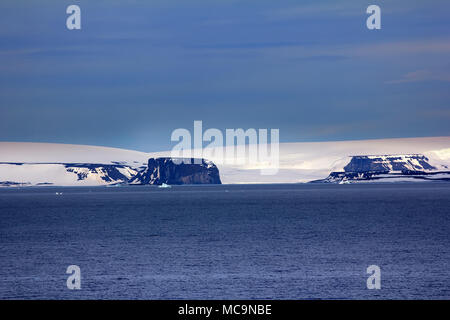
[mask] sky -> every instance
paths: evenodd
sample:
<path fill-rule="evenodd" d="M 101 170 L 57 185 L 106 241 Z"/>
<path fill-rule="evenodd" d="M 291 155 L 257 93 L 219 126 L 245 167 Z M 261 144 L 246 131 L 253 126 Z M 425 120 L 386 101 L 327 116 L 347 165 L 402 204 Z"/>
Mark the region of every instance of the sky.
<path fill-rule="evenodd" d="M 193 120 L 202 120 L 204 128 L 253 128 L 280 129 L 280 142 L 298 142 L 441 136 L 450 136 L 450 2 L 443 0 L 350 1 L 232 0 L 145 0 L 47 1 L 1 0 L 0 5 L 0 141 L 25 142 L 46 142 L 108 146 L 149 152 L 172 149 L 175 143 L 170 140 L 171 132 L 179 127 L 193 130 Z M 381 7 L 381 30 L 368 30 L 366 7 L 375 3 Z M 66 8 L 73 3 L 81 7 L 81 30 L 68 30 Z"/>

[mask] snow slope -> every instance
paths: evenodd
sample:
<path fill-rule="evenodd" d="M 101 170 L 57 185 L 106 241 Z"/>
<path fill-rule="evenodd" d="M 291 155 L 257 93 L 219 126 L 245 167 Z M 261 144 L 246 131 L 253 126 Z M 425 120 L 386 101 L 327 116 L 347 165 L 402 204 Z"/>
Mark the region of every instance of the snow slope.
<path fill-rule="evenodd" d="M 64 144 L 42 143 L 27 143 L 5 142 L 0 142 L 0 162 L 33 163 L 79 163 L 122 164 L 132 166 L 137 166 L 146 165 L 148 160 L 148 154 L 141 152 L 115 148 L 92 146 Z"/>
<path fill-rule="evenodd" d="M 135 151 L 113 148 L 63 144 L 37 143 L 18 143 L 0 142 L 0 185 L 12 185 L 16 184 L 29 186 L 34 185 L 82 186 L 92 186 L 113 184 L 122 182 L 136 173 L 137 168 L 147 166 L 148 154 Z M 112 169 L 110 165 L 121 165 Z M 85 164 L 91 164 L 87 168 Z"/>

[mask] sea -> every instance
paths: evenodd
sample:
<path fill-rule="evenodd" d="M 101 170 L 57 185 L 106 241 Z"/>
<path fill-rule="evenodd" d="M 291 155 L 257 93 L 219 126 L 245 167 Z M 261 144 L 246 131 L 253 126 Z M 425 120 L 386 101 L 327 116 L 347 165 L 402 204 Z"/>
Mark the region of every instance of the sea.
<path fill-rule="evenodd" d="M 48 187 L 0 188 L 0 299 L 307 299 L 450 299 L 450 183 L 426 183 L 392 183 L 336 185 L 327 184 L 232 185 L 174 186 L 165 189 L 152 186 L 99 187 Z M 374 288 L 374 275 L 380 286 Z M 369 266 L 380 268 L 375 274 Z M 69 266 L 78 266 L 79 272 L 74 271 Z M 79 287 L 74 287 L 76 277 Z"/>

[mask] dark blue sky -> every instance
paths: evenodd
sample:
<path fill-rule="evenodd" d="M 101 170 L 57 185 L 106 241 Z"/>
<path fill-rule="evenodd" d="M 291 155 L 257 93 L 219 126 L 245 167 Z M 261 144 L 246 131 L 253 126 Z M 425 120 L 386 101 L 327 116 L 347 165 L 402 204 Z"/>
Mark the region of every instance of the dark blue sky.
<path fill-rule="evenodd" d="M 446 1 L 342 1 L 238 0 L 90 1 L 21 1 L 1 0 L 0 5 L 0 141 L 28 141 L 102 145 L 148 151 L 171 149 L 170 134 L 176 128 L 192 128 L 194 120 L 203 120 L 204 128 L 279 128 L 282 142 L 450 135 L 450 3 Z M 366 7 L 376 3 L 382 8 L 382 29 L 373 31 L 366 29 Z M 82 30 L 66 30 L 66 7 L 77 3 L 82 9 Z"/>

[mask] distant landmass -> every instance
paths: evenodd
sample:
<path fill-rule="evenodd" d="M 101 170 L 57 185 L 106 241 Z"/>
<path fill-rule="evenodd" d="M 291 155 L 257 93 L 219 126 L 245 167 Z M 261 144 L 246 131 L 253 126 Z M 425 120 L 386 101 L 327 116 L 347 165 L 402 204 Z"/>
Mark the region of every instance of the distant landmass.
<path fill-rule="evenodd" d="M 311 181 L 313 183 L 342 183 L 369 182 L 383 182 L 410 181 L 414 180 L 419 181 L 450 181 L 450 170 L 440 170 L 429 163 L 429 159 L 425 156 L 420 154 L 404 155 L 364 155 L 352 156 L 350 162 L 344 167 L 344 171 L 331 172 L 328 178 Z M 446 165 L 441 166 L 448 169 Z"/>
<path fill-rule="evenodd" d="M 176 185 L 187 184 L 221 184 L 219 172 L 215 164 L 204 159 L 185 159 L 180 164 L 176 164 L 173 158 L 149 158 L 147 166 L 141 166 L 137 168 L 122 164 L 102 164 L 80 163 L 0 163 L 0 165 L 9 167 L 10 170 L 22 172 L 17 181 L 0 181 L 0 186 L 37 186 L 60 185 L 118 185 L 122 184 L 137 185 L 153 185 L 172 184 Z M 27 181 L 26 173 L 28 172 L 31 178 L 40 172 L 41 182 L 35 182 Z"/>
<path fill-rule="evenodd" d="M 274 175 L 262 175 L 261 170 L 267 164 L 263 162 L 233 163 L 233 159 L 220 157 L 221 153 L 230 158 L 233 153 L 210 152 L 194 166 L 177 165 L 173 162 L 170 151 L 154 152 L 150 153 L 123 149 L 94 146 L 45 143 L 13 142 L 0 142 L 0 186 L 89 186 L 131 184 L 216 184 L 220 182 L 225 184 L 280 183 L 303 183 L 310 182 L 333 183 L 416 181 L 447 181 L 449 176 L 450 160 L 450 137 L 426 137 L 420 138 L 379 139 L 367 140 L 287 143 L 279 143 L 279 171 Z"/>

